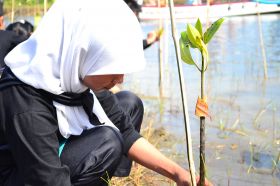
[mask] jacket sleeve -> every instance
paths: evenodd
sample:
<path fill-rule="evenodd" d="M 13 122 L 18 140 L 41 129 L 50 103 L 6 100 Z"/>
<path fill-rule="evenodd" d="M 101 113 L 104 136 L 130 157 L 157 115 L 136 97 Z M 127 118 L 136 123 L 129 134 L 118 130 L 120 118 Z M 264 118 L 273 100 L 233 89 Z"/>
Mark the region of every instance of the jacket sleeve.
<path fill-rule="evenodd" d="M 130 148 L 135 141 L 141 137 L 141 135 L 135 130 L 134 125 L 133 125 L 129 114 L 124 112 L 118 101 L 118 98 L 113 93 L 108 90 L 104 90 L 104 91 L 96 93 L 95 94 L 102 106 L 105 112 L 109 118 L 116 126 L 120 131 L 123 137 L 124 141 L 124 150 L 126 154 Z"/>

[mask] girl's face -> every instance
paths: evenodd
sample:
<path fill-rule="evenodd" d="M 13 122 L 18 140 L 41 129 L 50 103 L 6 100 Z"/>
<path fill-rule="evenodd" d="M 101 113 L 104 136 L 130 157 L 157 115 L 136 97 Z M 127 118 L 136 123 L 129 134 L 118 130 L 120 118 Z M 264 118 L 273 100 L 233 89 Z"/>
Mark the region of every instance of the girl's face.
<path fill-rule="evenodd" d="M 109 90 L 117 84 L 121 84 L 123 82 L 124 74 L 110 74 L 106 75 L 99 75 L 85 76 L 85 78 L 83 80 L 83 84 L 90 88 L 91 90 L 95 91 L 99 91 L 105 89 Z"/>

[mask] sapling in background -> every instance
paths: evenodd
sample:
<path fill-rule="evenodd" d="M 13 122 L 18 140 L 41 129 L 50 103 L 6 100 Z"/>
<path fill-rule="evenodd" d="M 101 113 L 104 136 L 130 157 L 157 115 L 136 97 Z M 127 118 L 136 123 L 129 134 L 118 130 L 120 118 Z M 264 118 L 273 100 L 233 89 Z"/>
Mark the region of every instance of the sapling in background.
<path fill-rule="evenodd" d="M 201 78 L 201 94 L 197 101 L 195 113 L 200 119 L 200 185 L 205 186 L 205 162 L 206 164 L 205 157 L 205 118 L 210 117 L 208 113 L 208 105 L 206 101 L 206 97 L 204 91 L 205 72 L 207 69 L 209 62 L 209 56 L 208 52 L 207 45 L 217 31 L 220 27 L 224 20 L 224 18 L 221 18 L 216 21 L 207 29 L 205 33 L 203 33 L 202 23 L 201 25 L 200 19 L 197 19 L 195 26 L 191 25 L 192 24 L 187 24 L 187 29 L 181 33 L 181 37 L 179 41 L 180 44 L 181 58 L 184 62 L 190 65 L 194 65 L 200 72 Z M 190 48 L 196 49 L 200 51 L 201 57 L 201 63 L 198 63 L 193 59 Z"/>

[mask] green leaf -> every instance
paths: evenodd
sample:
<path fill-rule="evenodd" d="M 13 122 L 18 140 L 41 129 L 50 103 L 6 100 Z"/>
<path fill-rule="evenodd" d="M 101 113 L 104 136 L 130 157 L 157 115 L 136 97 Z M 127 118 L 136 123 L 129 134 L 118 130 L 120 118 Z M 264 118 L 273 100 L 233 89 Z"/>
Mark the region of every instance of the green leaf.
<path fill-rule="evenodd" d="M 212 38 L 217 31 L 220 27 L 222 23 L 223 23 L 225 19 L 224 18 L 220 18 L 211 25 L 204 34 L 203 40 L 204 38 L 204 43 L 207 44 Z"/>
<path fill-rule="evenodd" d="M 184 44 L 189 45 L 190 45 L 191 48 L 198 48 L 192 44 L 188 38 L 187 34 L 184 30 L 184 32 L 181 32 L 181 38 Z"/>
<path fill-rule="evenodd" d="M 199 40 L 201 40 L 202 39 L 200 34 L 198 30 L 193 26 L 191 24 L 187 24 L 187 36 L 191 44 L 196 48 L 201 48 L 201 45 Z"/>
<path fill-rule="evenodd" d="M 182 39 L 184 43 L 188 42 L 188 37 L 186 31 L 182 31 L 184 32 L 181 32 L 181 39 Z"/>
<path fill-rule="evenodd" d="M 196 38 L 196 41 L 198 45 L 198 47 L 201 51 L 206 50 L 207 50 L 207 46 L 206 45 L 203 41 L 202 39 L 198 38 Z"/>
<path fill-rule="evenodd" d="M 195 27 L 199 32 L 202 37 L 203 35 L 203 33 L 202 24 L 199 18 L 198 17 L 196 24 L 195 23 Z"/>
<path fill-rule="evenodd" d="M 180 38 L 179 42 L 181 54 L 181 59 L 186 63 L 190 65 L 195 65 L 195 63 L 191 55 L 190 51 L 190 47 L 189 45 L 184 43 L 182 38 Z"/>

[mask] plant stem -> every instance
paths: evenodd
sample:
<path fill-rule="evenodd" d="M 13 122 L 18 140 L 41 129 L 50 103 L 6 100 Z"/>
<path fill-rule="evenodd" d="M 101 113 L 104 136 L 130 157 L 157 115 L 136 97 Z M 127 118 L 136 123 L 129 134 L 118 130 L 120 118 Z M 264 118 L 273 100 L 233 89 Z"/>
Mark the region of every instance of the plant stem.
<path fill-rule="evenodd" d="M 204 99 L 204 78 L 205 68 L 204 70 L 205 67 L 204 58 L 202 54 L 202 61 L 201 76 L 201 99 Z"/>
<path fill-rule="evenodd" d="M 200 185 L 203 186 L 205 185 L 205 117 L 200 117 Z"/>
<path fill-rule="evenodd" d="M 203 116 L 201 117 L 200 118 L 200 186 L 205 186 L 205 151 L 205 117 Z M 204 99 L 204 82 L 205 64 L 204 57 L 201 50 L 202 57 L 202 61 L 201 76 L 201 99 Z"/>

